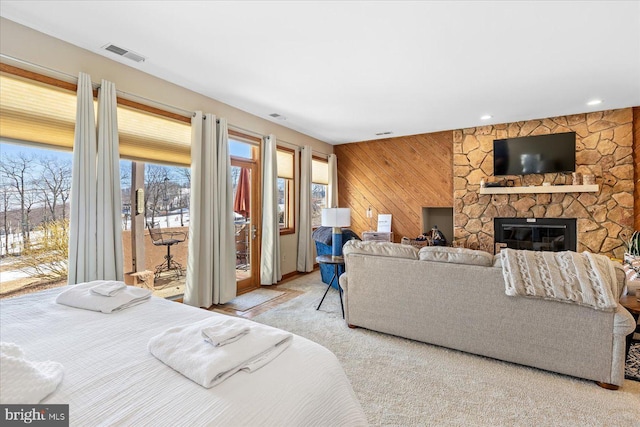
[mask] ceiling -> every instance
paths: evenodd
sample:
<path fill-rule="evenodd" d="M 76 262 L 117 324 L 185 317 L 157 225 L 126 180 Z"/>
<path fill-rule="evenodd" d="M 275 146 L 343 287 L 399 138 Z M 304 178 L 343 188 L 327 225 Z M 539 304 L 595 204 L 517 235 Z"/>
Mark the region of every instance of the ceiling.
<path fill-rule="evenodd" d="M 640 105 L 640 1 L 421 1 L 84 1 L 1 1 L 1 16 L 331 144 L 360 141 Z M 137 63 L 102 49 L 106 44 L 113 44 L 146 57 L 145 62 Z M 587 101 L 601 99 L 601 105 L 587 106 Z M 273 112 L 287 119 L 270 118 Z M 382 137 L 376 133 L 393 132 Z"/>

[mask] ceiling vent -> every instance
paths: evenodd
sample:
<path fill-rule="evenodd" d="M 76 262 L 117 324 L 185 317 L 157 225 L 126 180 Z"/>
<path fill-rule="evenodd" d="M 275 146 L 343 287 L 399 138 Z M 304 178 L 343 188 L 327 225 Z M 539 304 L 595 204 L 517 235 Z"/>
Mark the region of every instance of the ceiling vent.
<path fill-rule="evenodd" d="M 394 132 L 388 131 L 384 131 L 386 132 L 381 132 L 374 134 L 377 136 L 389 135 L 393 133 Z"/>
<path fill-rule="evenodd" d="M 146 58 L 138 54 L 123 48 L 116 46 L 112 44 L 108 44 L 104 46 L 103 45 L 103 49 L 132 60 L 136 62 L 144 62 Z"/>
<path fill-rule="evenodd" d="M 284 120 L 288 119 L 284 116 L 277 113 L 272 113 L 268 115 L 271 117 L 280 120 Z"/>

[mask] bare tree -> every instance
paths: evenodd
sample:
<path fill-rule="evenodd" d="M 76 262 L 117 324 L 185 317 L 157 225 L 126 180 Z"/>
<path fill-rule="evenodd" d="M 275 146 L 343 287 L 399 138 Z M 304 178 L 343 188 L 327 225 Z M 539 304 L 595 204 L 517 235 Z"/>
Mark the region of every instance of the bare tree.
<path fill-rule="evenodd" d="M 128 222 L 132 215 L 131 208 L 132 185 L 131 181 L 133 162 L 127 161 L 120 161 L 120 186 L 123 214 L 123 229 L 126 231 L 128 227 Z"/>
<path fill-rule="evenodd" d="M 23 239 L 25 249 L 31 246 L 31 231 L 34 227 L 31 221 L 31 214 L 34 207 L 42 201 L 42 197 L 40 191 L 36 187 L 36 180 L 31 180 L 28 184 L 28 189 L 24 193 L 23 202 L 25 223 L 26 225 L 26 239 Z"/>
<path fill-rule="evenodd" d="M 2 215 L 4 236 L 5 244 L 4 242 L 5 251 L 5 255 L 9 255 L 9 235 L 11 230 L 9 217 L 11 194 L 10 189 L 3 181 L 0 185 L 0 200 L 2 211 Z"/>
<path fill-rule="evenodd" d="M 20 204 L 21 224 L 23 243 L 25 247 L 28 247 L 29 230 L 30 226 L 29 221 L 29 214 L 31 207 L 35 201 L 33 195 L 28 196 L 29 191 L 28 185 L 33 181 L 30 175 L 35 161 L 33 157 L 20 152 L 17 156 L 9 156 L 3 155 L 2 161 L 0 165 L 0 173 L 9 181 L 11 186 L 14 188 Z"/>
<path fill-rule="evenodd" d="M 40 176 L 37 184 L 41 189 L 46 207 L 50 213 L 52 222 L 58 219 L 59 207 L 62 207 L 63 219 L 65 219 L 66 211 L 65 205 L 70 192 L 72 167 L 70 161 L 57 160 L 50 157 L 39 157 L 39 163 L 41 167 Z"/>
<path fill-rule="evenodd" d="M 151 216 L 151 223 L 155 225 L 155 217 L 161 212 L 163 207 L 167 210 L 166 197 L 166 183 L 170 180 L 168 167 L 150 164 L 145 164 L 145 191 L 144 196 L 145 200 L 146 216 Z"/>
<path fill-rule="evenodd" d="M 191 169 L 187 167 L 176 167 L 174 168 L 177 184 L 175 191 L 177 191 L 177 204 L 180 210 L 179 209 L 180 226 L 184 227 L 184 209 L 190 207 L 191 175 Z"/>
<path fill-rule="evenodd" d="M 190 188 L 191 184 L 191 169 L 186 167 L 179 167 L 175 169 L 177 169 L 177 173 L 180 178 L 182 178 L 181 181 L 186 184 L 184 185 L 189 188 Z"/>

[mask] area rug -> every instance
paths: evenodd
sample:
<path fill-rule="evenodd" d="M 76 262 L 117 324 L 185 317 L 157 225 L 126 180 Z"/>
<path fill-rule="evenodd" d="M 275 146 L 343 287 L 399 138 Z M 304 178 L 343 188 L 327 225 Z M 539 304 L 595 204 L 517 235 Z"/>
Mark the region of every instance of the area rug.
<path fill-rule="evenodd" d="M 246 311 L 252 308 L 278 297 L 284 294 L 285 292 L 273 290 L 260 288 L 253 291 L 240 295 L 222 306 L 226 308 L 231 308 L 238 311 Z"/>
<path fill-rule="evenodd" d="M 640 381 L 640 343 L 632 343 L 627 359 L 625 367 L 625 374 L 626 378 L 631 379 L 636 381 Z"/>
<path fill-rule="evenodd" d="M 640 382 L 626 380 L 618 391 L 603 390 L 593 382 L 499 361 L 358 328 L 349 330 L 342 318 L 337 290 L 330 290 L 320 310 L 315 310 L 327 286 L 321 282 L 319 273 L 315 272 L 279 286 L 304 291 L 301 295 L 255 317 L 255 321 L 287 330 L 325 346 L 335 354 L 341 363 L 372 426 L 493 426 L 498 425 L 521 426 L 637 426 L 640 419 Z"/>

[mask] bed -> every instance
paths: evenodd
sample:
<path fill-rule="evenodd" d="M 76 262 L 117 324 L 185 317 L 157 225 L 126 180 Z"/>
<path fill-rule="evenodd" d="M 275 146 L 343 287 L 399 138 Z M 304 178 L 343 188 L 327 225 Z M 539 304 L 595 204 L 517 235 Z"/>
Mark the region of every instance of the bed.
<path fill-rule="evenodd" d="M 65 287 L 0 301 L 0 341 L 17 343 L 31 360 L 60 362 L 64 367 L 64 377 L 58 388 L 40 403 L 70 404 L 70 425 L 131 425 L 174 426 L 225 425 L 242 426 L 347 426 L 367 425 L 366 418 L 343 370 L 334 354 L 316 343 L 295 335 L 289 348 L 264 367 L 252 373 L 239 372 L 215 387 L 207 389 L 193 382 L 167 366 L 151 355 L 147 349 L 149 339 L 170 327 L 223 315 L 155 297 L 147 302 L 116 313 L 106 314 L 55 304 L 55 298 Z"/>

